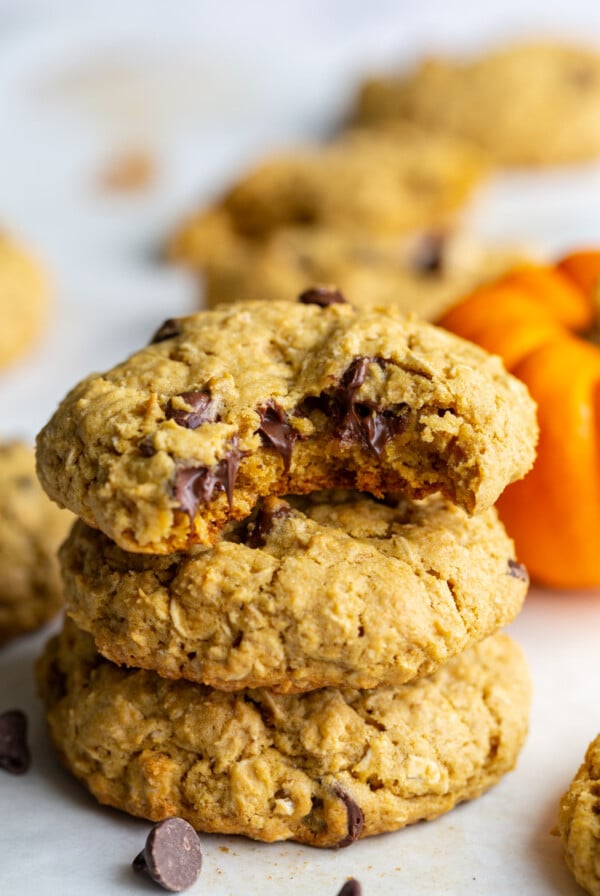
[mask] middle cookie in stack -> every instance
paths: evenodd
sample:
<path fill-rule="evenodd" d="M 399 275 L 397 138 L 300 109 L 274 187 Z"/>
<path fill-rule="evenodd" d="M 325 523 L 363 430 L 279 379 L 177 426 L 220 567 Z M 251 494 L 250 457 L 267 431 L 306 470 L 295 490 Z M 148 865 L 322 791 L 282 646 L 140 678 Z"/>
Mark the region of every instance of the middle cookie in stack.
<path fill-rule="evenodd" d="M 96 642 L 70 625 L 48 649 L 39 671 L 53 738 L 69 768 L 103 801 L 153 819 L 179 813 L 200 829 L 333 846 L 435 815 L 481 792 L 513 766 L 527 728 L 528 677 L 520 654 L 503 635 L 481 642 L 515 616 L 526 593 L 527 577 L 490 505 L 508 482 L 524 474 L 532 461 L 536 430 L 533 405 L 523 386 L 503 371 L 498 360 L 434 327 L 390 313 L 359 312 L 338 300 L 329 305 L 320 291 L 317 304 L 240 303 L 167 323 L 148 347 L 104 376 L 90 378 L 72 391 L 38 439 L 39 472 L 47 491 L 106 535 L 78 522 L 61 554 L 70 615 Z M 371 495 L 316 490 L 354 487 Z"/>

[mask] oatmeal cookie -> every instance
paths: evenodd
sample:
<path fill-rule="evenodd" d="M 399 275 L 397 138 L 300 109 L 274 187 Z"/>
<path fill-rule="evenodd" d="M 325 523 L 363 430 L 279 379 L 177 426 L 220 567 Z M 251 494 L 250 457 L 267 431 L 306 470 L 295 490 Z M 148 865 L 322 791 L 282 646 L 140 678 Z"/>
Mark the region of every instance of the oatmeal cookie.
<path fill-rule="evenodd" d="M 593 896 L 600 896 L 600 734 L 588 747 L 584 762 L 578 771 L 569 789 L 563 797 L 560 804 L 558 829 L 563 843 L 565 860 L 579 885 Z"/>
<path fill-rule="evenodd" d="M 300 695 L 278 695 L 266 689 L 229 693 L 188 682 L 164 680 L 152 672 L 120 668 L 99 656 L 91 638 L 68 621 L 60 637 L 51 640 L 37 670 L 52 738 L 65 765 L 101 802 L 155 821 L 174 815 L 184 817 L 196 830 L 243 835 L 265 841 L 292 839 L 315 846 L 344 847 L 361 837 L 394 830 L 416 821 L 436 817 L 464 800 L 478 797 L 514 766 L 526 734 L 530 695 L 529 675 L 521 652 L 506 635 L 496 635 L 450 661 L 433 676 L 396 687 L 381 687 L 370 691 L 323 689 Z"/>
<path fill-rule="evenodd" d="M 439 491 L 471 513 L 489 507 L 508 483 L 524 474 L 533 462 L 536 427 L 534 406 L 523 384 L 505 372 L 499 359 L 433 325 L 395 313 L 358 311 L 336 294 L 313 291 L 297 302 L 251 302 L 231 304 L 165 323 L 145 348 L 103 375 L 91 375 L 70 393 L 38 437 L 38 473 L 49 495 L 128 550 L 157 553 L 187 550 L 194 543 L 213 543 L 228 520 L 248 517 L 260 496 L 309 493 L 324 488 L 356 488 L 378 496 L 397 491 L 418 498 Z"/>
<path fill-rule="evenodd" d="M 0 645 L 23 633 L 36 629 L 55 615 L 63 604 L 62 590 L 56 553 L 72 522 L 71 514 L 57 508 L 46 496 L 36 478 L 33 448 L 19 442 L 0 442 L 0 493 L 2 497 L 0 508 Z"/>
<path fill-rule="evenodd" d="M 47 311 L 48 297 L 48 288 L 40 268 L 16 243 L 0 231 L 0 313 L 2 317 L 2 326 L 0 330 L 0 367 L 4 367 L 25 352 L 35 342 L 43 325 Z"/>
<path fill-rule="evenodd" d="M 452 134 L 472 142 L 502 165 L 542 165 L 580 161 L 600 156 L 600 54 L 595 50 L 579 46 L 548 42 L 511 45 L 468 62 L 432 58 L 424 61 L 413 71 L 370 80 L 362 87 L 355 119 L 362 125 L 387 124 L 391 121 L 412 121 L 437 133 Z"/>
<path fill-rule="evenodd" d="M 488 169 L 480 152 L 456 138 L 429 134 L 412 124 L 390 126 L 378 132 L 351 130 L 330 143 L 271 158 L 244 176 L 215 204 L 195 214 L 173 235 L 168 252 L 173 259 L 201 266 L 215 253 L 227 252 L 229 234 L 260 241 L 281 227 L 323 228 L 348 233 L 362 232 L 396 235 L 441 222 L 463 203 Z"/>
<path fill-rule="evenodd" d="M 515 248 L 487 246 L 458 232 L 434 230 L 398 237 L 342 232 L 320 227 L 302 228 L 280 228 L 262 242 L 242 239 L 231 234 L 223 235 L 202 266 L 203 297 L 208 308 L 220 303 L 249 299 L 290 299 L 314 284 L 336 284 L 355 306 L 370 309 L 392 307 L 407 313 L 412 312 L 425 319 L 435 320 L 458 299 L 476 286 L 524 260 L 526 253 Z"/>
<path fill-rule="evenodd" d="M 363 688 L 399 683 L 431 673 L 451 657 L 510 622 L 520 610 L 527 588 L 527 572 L 514 558 L 513 547 L 493 509 L 472 518 L 437 495 L 416 503 L 403 500 L 389 507 L 358 493 L 323 493 L 304 498 L 265 499 L 251 521 L 233 527 L 214 548 L 197 547 L 185 554 L 151 556 L 123 552 L 98 531 L 78 523 L 60 552 L 69 613 L 84 630 L 91 632 L 101 653 L 114 662 L 154 670 L 164 676 L 201 682 L 226 691 L 267 686 L 281 692 L 296 692 L 329 686 Z"/>

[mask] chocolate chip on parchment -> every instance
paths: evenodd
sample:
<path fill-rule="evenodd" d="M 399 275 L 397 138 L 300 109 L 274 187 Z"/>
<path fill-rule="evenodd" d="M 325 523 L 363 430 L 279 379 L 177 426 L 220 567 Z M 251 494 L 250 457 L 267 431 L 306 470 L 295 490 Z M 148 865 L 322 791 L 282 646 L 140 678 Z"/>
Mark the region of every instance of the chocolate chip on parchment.
<path fill-rule="evenodd" d="M 358 880 L 352 878 L 347 880 L 338 893 L 337 896 L 362 896 L 362 888 Z"/>
<path fill-rule="evenodd" d="M 364 824 L 364 813 L 360 807 L 344 789 L 340 784 L 335 784 L 332 791 L 344 802 L 347 813 L 348 833 L 343 839 L 336 844 L 336 848 L 344 848 L 355 842 L 360 836 L 363 830 Z"/>
<path fill-rule="evenodd" d="M 205 422 L 212 422 L 216 419 L 215 406 L 209 393 L 201 390 L 183 392 L 178 396 L 191 410 L 187 411 L 182 408 L 173 408 L 173 399 L 170 399 L 165 412 L 167 419 L 172 419 L 179 425 L 193 431 Z"/>
<path fill-rule="evenodd" d="M 192 826 L 182 818 L 172 817 L 156 824 L 148 836 L 144 850 L 134 859 L 132 866 L 135 871 L 146 872 L 158 885 L 171 892 L 180 892 L 191 886 L 198 878 L 202 865 L 202 854 L 200 841 L 198 835 Z"/>
<path fill-rule="evenodd" d="M 179 335 L 180 331 L 180 323 L 178 319 L 174 318 L 170 318 L 163 323 L 155 333 L 151 339 L 149 344 L 156 344 Z"/>
<path fill-rule="evenodd" d="M 30 752 L 27 743 L 27 718 L 21 710 L 14 709 L 5 712 L 0 715 L 0 768 L 16 775 L 24 774 L 29 769 L 31 762 Z"/>
<path fill-rule="evenodd" d="M 287 421 L 285 412 L 275 401 L 269 401 L 266 405 L 257 409 L 261 421 L 258 430 L 264 444 L 278 452 L 283 459 L 285 472 L 289 471 L 294 444 L 299 437 L 299 433 Z"/>
<path fill-rule="evenodd" d="M 510 576 L 525 582 L 529 582 L 529 576 L 526 567 L 522 564 L 510 558 L 507 563 L 507 571 Z"/>
<path fill-rule="evenodd" d="M 304 291 L 298 297 L 298 302 L 306 305 L 313 304 L 324 307 L 334 304 L 348 304 L 346 299 L 338 288 L 331 286 L 315 286 Z"/>

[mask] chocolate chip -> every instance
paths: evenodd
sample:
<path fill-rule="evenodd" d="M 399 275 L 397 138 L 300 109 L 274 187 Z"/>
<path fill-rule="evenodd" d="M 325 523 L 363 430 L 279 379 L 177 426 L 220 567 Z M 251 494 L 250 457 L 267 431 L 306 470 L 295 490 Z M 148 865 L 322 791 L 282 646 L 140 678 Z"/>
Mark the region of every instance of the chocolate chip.
<path fill-rule="evenodd" d="M 444 261 L 446 242 L 446 235 L 441 232 L 431 232 L 422 235 L 417 244 L 412 260 L 413 268 L 419 273 L 425 275 L 436 275 L 443 272 Z"/>
<path fill-rule="evenodd" d="M 267 536 L 272 529 L 274 520 L 290 516 L 292 511 L 290 506 L 282 500 L 275 504 L 272 502 L 265 502 L 260 508 L 253 522 L 249 524 L 245 541 L 246 545 L 252 549 L 256 549 L 264 546 Z"/>
<path fill-rule="evenodd" d="M 351 878 L 344 884 L 336 896 L 362 896 L 362 888 L 359 882 L 355 879 Z"/>
<path fill-rule="evenodd" d="M 529 576 L 526 567 L 522 564 L 510 558 L 507 563 L 507 571 L 510 576 L 525 582 L 529 582 Z"/>
<path fill-rule="evenodd" d="M 19 775 L 28 771 L 31 763 L 31 757 L 27 742 L 27 718 L 21 710 L 10 710 L 0 714 L 0 767 L 12 774 Z"/>
<path fill-rule="evenodd" d="M 356 394 L 365 380 L 369 365 L 376 364 L 382 368 L 389 362 L 383 358 L 359 356 L 352 363 L 341 378 L 339 387 L 330 393 L 324 392 L 317 396 L 307 396 L 295 411 L 299 416 L 309 416 L 316 411 L 322 413 L 331 420 L 334 432 L 343 444 L 359 443 L 373 450 L 380 458 L 386 444 L 397 435 L 405 431 L 410 418 L 410 408 L 405 402 L 384 409 L 375 402 L 367 400 L 361 401 L 357 400 Z"/>
<path fill-rule="evenodd" d="M 403 432 L 406 428 L 409 416 L 409 409 L 407 405 L 400 405 L 395 413 L 384 411 L 366 417 L 361 422 L 365 441 L 375 452 L 380 459 L 385 445 L 397 435 Z"/>
<path fill-rule="evenodd" d="M 173 399 L 170 400 L 165 412 L 167 419 L 172 419 L 179 425 L 188 429 L 193 430 L 197 428 L 202 424 L 206 422 L 213 422 L 216 418 L 215 405 L 211 398 L 210 394 L 204 391 L 191 391 L 182 393 L 178 396 L 181 400 L 192 409 L 189 411 L 173 407 Z"/>
<path fill-rule="evenodd" d="M 138 450 L 142 456 L 148 458 L 153 456 L 156 452 L 153 442 L 153 435 L 149 434 L 142 438 L 138 443 Z"/>
<path fill-rule="evenodd" d="M 294 444 L 299 437 L 299 433 L 287 421 L 285 411 L 273 401 L 269 401 L 266 405 L 257 409 L 261 421 L 258 431 L 264 444 L 278 452 L 282 457 L 285 472 L 289 472 Z"/>
<path fill-rule="evenodd" d="M 165 820 L 155 825 L 148 836 L 144 850 L 134 859 L 132 866 L 135 871 L 146 872 L 158 885 L 171 892 L 180 892 L 190 887 L 198 878 L 202 865 L 202 852 L 199 838 L 193 827 L 182 818 L 174 817 Z"/>
<path fill-rule="evenodd" d="M 179 335 L 180 331 L 180 323 L 178 319 L 170 318 L 172 319 L 167 319 L 155 333 L 151 339 L 149 344 L 156 344 Z"/>
<path fill-rule="evenodd" d="M 336 846 L 336 848 L 344 848 L 355 842 L 360 836 L 363 830 L 364 824 L 364 812 L 340 784 L 334 784 L 333 791 L 344 803 L 346 808 L 347 814 L 348 833 Z"/>
<path fill-rule="evenodd" d="M 316 286 L 302 292 L 298 297 L 298 302 L 306 305 L 313 304 L 324 307 L 334 304 L 347 304 L 347 301 L 343 294 L 336 288 L 332 286 Z"/>
<path fill-rule="evenodd" d="M 379 458 L 386 444 L 396 435 L 404 431 L 408 421 L 409 409 L 407 404 L 400 405 L 394 410 L 389 409 L 383 410 L 376 403 L 368 401 L 357 402 L 356 394 L 364 382 L 368 368 L 373 362 L 382 367 L 386 364 L 385 359 L 360 356 L 355 359 L 342 377 L 340 386 L 332 396 L 333 404 L 331 409 L 335 422 L 336 433 L 342 443 L 358 442 L 373 449 Z"/>
<path fill-rule="evenodd" d="M 237 439 L 234 439 L 231 447 L 225 457 L 212 467 L 202 466 L 181 466 L 176 470 L 173 488 L 173 494 L 179 505 L 179 509 L 186 513 L 193 520 L 201 503 L 209 503 L 216 491 L 226 491 L 230 509 L 233 503 L 233 492 L 239 466 L 243 453 L 237 449 Z"/>

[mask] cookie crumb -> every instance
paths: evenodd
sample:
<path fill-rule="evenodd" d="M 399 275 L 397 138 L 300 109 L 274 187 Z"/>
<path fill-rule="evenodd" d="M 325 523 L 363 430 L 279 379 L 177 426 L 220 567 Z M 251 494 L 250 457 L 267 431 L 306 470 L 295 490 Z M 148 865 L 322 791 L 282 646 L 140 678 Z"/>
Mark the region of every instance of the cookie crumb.
<path fill-rule="evenodd" d="M 131 150 L 111 159 L 99 175 L 99 186 L 106 193 L 129 193 L 140 192 L 150 186 L 156 178 L 156 166 L 154 161 L 145 150 Z"/>

